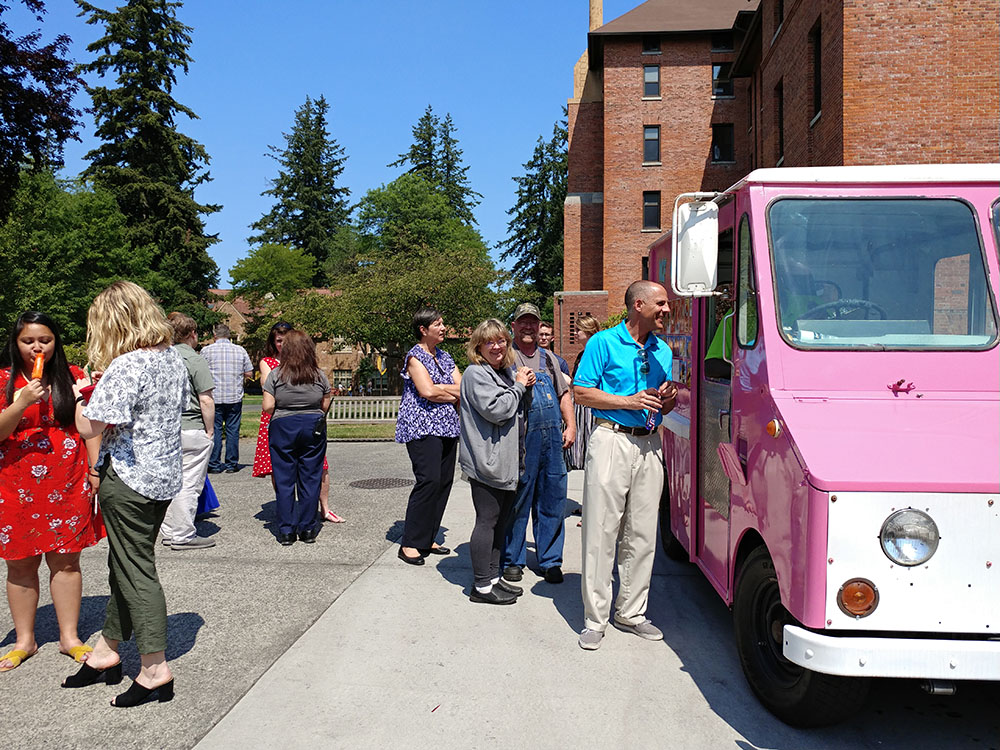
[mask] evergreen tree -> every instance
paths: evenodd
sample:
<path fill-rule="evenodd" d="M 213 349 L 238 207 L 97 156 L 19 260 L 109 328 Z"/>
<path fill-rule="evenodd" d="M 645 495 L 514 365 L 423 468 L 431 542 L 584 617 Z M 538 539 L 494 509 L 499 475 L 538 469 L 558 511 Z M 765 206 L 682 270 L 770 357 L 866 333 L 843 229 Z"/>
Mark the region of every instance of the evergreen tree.
<path fill-rule="evenodd" d="M 315 258 L 315 270 L 311 283 L 322 286 L 324 276 L 322 265 L 337 253 L 338 230 L 347 225 L 350 213 L 348 202 L 349 188 L 337 186 L 347 158 L 342 147 L 328 134 L 326 113 L 330 107 L 323 96 L 314 101 L 307 97 L 305 103 L 296 111 L 292 131 L 283 135 L 287 144 L 283 150 L 269 145 L 270 154 L 280 165 L 278 176 L 270 183 L 272 187 L 261 194 L 274 197 L 276 202 L 269 212 L 250 227 L 259 233 L 247 239 L 253 243 L 272 243 L 294 247 Z"/>
<path fill-rule="evenodd" d="M 218 268 L 206 251 L 218 238 L 205 233 L 203 216 L 219 210 L 221 206 L 200 204 L 193 198 L 196 187 L 210 178 L 205 168 L 210 160 L 202 144 L 178 132 L 176 119 L 181 115 L 195 119 L 195 113 L 172 97 L 178 69 L 188 73 L 191 28 L 178 21 L 176 11 L 183 3 L 170 0 L 130 0 L 113 11 L 104 11 L 84 0 L 75 0 L 90 24 L 104 26 L 104 34 L 86 48 L 98 57 L 81 68 L 102 78 L 112 74 L 118 87 L 95 86 L 86 88 L 93 99 L 96 133 L 102 144 L 86 155 L 90 163 L 82 175 L 113 193 L 127 222 L 131 246 L 152 249 L 151 272 L 144 282 L 166 307 L 174 309 L 205 299 L 209 288 L 218 281 Z"/>
<path fill-rule="evenodd" d="M 80 84 L 72 62 L 67 57 L 70 41 L 67 35 L 59 35 L 49 44 L 40 47 L 41 33 L 37 30 L 16 38 L 3 18 L 3 14 L 10 9 L 10 3 L 0 1 L 0 220 L 8 214 L 23 168 L 28 165 L 35 174 L 53 166 L 61 166 L 62 145 L 69 139 L 79 140 L 75 133 L 79 112 L 70 104 Z M 21 0 L 23 4 L 40 22 L 45 11 L 43 0 Z"/>
<path fill-rule="evenodd" d="M 440 125 L 440 119 L 433 114 L 432 106 L 428 105 L 424 113 L 412 129 L 413 142 L 407 151 L 399 155 L 398 159 L 386 166 L 392 167 L 405 166 L 408 162 L 411 166 L 406 172 L 421 177 L 431 184 L 440 184 L 440 176 L 438 166 L 438 159 L 439 139 L 438 132 Z"/>
<path fill-rule="evenodd" d="M 476 224 L 472 209 L 479 205 L 482 195 L 469 187 L 467 175 L 469 167 L 462 165 L 462 151 L 458 146 L 458 141 L 454 136 L 455 128 L 450 114 L 447 113 L 438 130 L 440 148 L 439 171 L 439 182 L 446 198 L 458 218 L 469 224 Z"/>
<path fill-rule="evenodd" d="M 469 167 L 462 164 L 462 151 L 455 136 L 455 127 L 449 112 L 442 120 L 433 114 L 432 106 L 428 105 L 424 113 L 412 129 L 413 142 L 407 151 L 399 155 L 398 159 L 387 166 L 393 167 L 411 164 L 407 173 L 421 177 L 436 188 L 445 197 L 455 216 L 467 224 L 476 224 L 472 209 L 478 206 L 482 195 L 469 187 L 467 175 Z"/>
<path fill-rule="evenodd" d="M 507 226 L 508 236 L 497 245 L 502 251 L 501 260 L 514 259 L 513 273 L 527 280 L 536 304 L 545 305 L 551 300 L 552 294 L 562 288 L 563 266 L 563 225 L 564 207 L 567 191 L 568 158 L 567 153 L 567 130 L 565 120 L 555 123 L 551 140 L 545 141 L 539 136 L 531 159 L 522 165 L 526 173 L 513 179 L 517 185 L 517 203 L 506 212 L 511 218 Z"/>

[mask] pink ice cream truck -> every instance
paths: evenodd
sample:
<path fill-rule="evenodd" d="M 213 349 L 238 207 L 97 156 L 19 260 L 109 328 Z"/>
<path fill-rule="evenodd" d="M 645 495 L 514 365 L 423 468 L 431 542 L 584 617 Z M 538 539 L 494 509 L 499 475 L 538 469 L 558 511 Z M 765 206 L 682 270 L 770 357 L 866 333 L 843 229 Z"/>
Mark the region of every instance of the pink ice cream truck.
<path fill-rule="evenodd" d="M 694 563 L 733 609 L 737 650 L 750 688 L 770 711 L 791 725 L 814 726 L 839 721 L 861 706 L 872 677 L 918 678 L 933 693 L 952 693 L 960 680 L 1000 680 L 1000 350 L 998 340 L 1000 165 L 924 165 L 914 166 L 758 169 L 721 194 L 691 193 L 675 201 L 673 231 L 650 248 L 650 276 L 671 290 L 671 310 L 664 334 L 674 350 L 678 407 L 664 419 L 665 488 L 661 508 L 661 535 L 668 555 Z"/>

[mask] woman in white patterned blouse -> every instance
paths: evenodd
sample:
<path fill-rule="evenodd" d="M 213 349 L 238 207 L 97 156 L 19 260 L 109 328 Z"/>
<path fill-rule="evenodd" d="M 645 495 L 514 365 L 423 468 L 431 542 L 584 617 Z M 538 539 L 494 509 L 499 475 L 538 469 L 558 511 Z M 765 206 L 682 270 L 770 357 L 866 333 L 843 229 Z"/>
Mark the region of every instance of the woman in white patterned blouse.
<path fill-rule="evenodd" d="M 156 573 L 154 550 L 159 528 L 171 499 L 180 489 L 182 480 L 181 413 L 188 396 L 188 375 L 180 355 L 171 346 L 173 335 L 162 311 L 146 291 L 131 282 L 116 282 L 96 297 L 88 313 L 87 336 L 91 366 L 105 371 L 77 423 L 82 436 L 102 435 L 99 500 L 108 534 L 111 592 L 101 636 L 82 669 L 63 683 L 64 687 L 82 687 L 100 680 L 111 683 L 122 679 L 117 645 L 135 634 L 142 669 L 129 689 L 112 700 L 112 706 L 129 707 L 155 698 L 162 702 L 173 698 L 173 676 L 166 662 L 166 602 Z"/>

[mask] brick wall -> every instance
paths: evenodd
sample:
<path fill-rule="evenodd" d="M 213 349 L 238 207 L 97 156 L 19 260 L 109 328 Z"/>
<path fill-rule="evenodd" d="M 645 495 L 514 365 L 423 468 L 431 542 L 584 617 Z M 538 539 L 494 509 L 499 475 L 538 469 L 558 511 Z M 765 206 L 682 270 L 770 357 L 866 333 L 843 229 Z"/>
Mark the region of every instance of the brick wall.
<path fill-rule="evenodd" d="M 623 308 L 625 288 L 642 275 L 642 258 L 648 254 L 648 246 L 669 229 L 673 202 L 678 193 L 726 188 L 747 172 L 744 88 L 736 85 L 734 99 L 712 99 L 712 63 L 732 60 L 733 53 L 712 53 L 710 34 L 662 37 L 660 55 L 642 54 L 640 37 L 606 38 L 604 49 L 604 190 L 603 287 L 608 293 L 609 314 Z M 712 164 L 712 123 L 733 123 L 736 140 L 736 163 Z M 642 231 L 643 191 L 661 191 L 661 232 Z M 643 125 L 659 125 L 661 137 L 661 166 L 643 166 Z M 643 66 L 660 65 L 660 99 L 643 99 Z"/>
<path fill-rule="evenodd" d="M 779 159 L 778 108 L 776 89 L 780 83 L 783 94 L 784 154 L 783 166 L 828 166 L 844 164 L 843 132 L 844 116 L 842 103 L 844 82 L 843 31 L 843 0 L 811 0 L 807 2 L 785 2 L 785 15 L 779 26 L 774 0 L 763 0 L 761 4 L 762 61 L 753 80 L 756 87 L 753 130 L 755 167 L 774 167 Z M 816 119 L 813 104 L 813 57 L 810 36 L 817 27 L 821 28 L 821 80 L 822 102 L 821 115 Z"/>
<path fill-rule="evenodd" d="M 1000 95 L 998 91 L 998 60 L 1000 56 L 1000 0 L 844 0 L 844 162 L 851 164 L 958 162 L 996 162 L 1000 153 Z"/>
<path fill-rule="evenodd" d="M 571 368 L 576 357 L 583 347 L 577 339 L 575 321 L 580 315 L 591 315 L 603 323 L 609 315 L 607 293 L 602 291 L 592 292 L 564 292 L 555 294 L 554 317 L 554 335 L 553 344 L 554 350 L 570 363 Z"/>

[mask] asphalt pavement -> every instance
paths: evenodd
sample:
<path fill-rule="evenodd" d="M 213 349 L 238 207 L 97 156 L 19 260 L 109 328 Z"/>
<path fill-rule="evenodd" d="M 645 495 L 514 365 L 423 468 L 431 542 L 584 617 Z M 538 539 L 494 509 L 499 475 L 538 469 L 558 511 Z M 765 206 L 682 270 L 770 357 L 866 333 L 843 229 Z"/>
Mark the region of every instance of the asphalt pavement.
<path fill-rule="evenodd" d="M 467 544 L 474 519 L 468 483 L 456 481 L 445 517 L 443 542 L 455 551 L 420 568 L 403 564 L 394 556 L 411 475 L 405 448 L 391 443 L 330 444 L 331 506 L 349 522 L 325 527 L 316 545 L 278 546 L 267 525 L 274 512 L 269 482 L 250 478 L 249 471 L 212 477 L 223 504 L 217 517 L 201 524 L 202 534 L 214 534 L 220 545 L 206 551 L 159 551 L 158 564 L 168 599 L 170 660 L 178 682 L 175 701 L 123 710 L 106 705 L 117 690 L 100 685 L 70 692 L 57 686 L 74 664 L 59 654 L 51 603 L 39 609 L 40 654 L 0 678 L 0 742 L 4 748 L 69 748 L 108 745 L 123 748 L 381 748 L 389 746 L 663 748 L 1000 748 L 999 690 L 996 684 L 964 684 L 952 698 L 926 696 L 910 681 L 877 681 L 865 710 L 841 726 L 809 731 L 791 729 L 764 712 L 747 688 L 736 657 L 729 611 L 694 566 L 657 559 L 647 615 L 665 631 L 664 642 L 648 642 L 610 628 L 599 651 L 584 652 L 575 641 L 583 620 L 579 589 L 580 533 L 575 515 L 566 520 L 565 583 L 554 586 L 527 569 L 524 596 L 512 607 L 469 603 L 471 578 Z M 85 594 L 80 636 L 93 642 L 107 600 L 105 543 L 84 553 Z M 582 471 L 571 474 L 568 510 L 581 500 Z M 139 671 L 134 645 L 122 647 L 127 676 Z M 8 611 L 0 613 L 3 646 L 14 641 Z M 253 445 L 245 442 L 241 459 L 249 464 Z"/>

